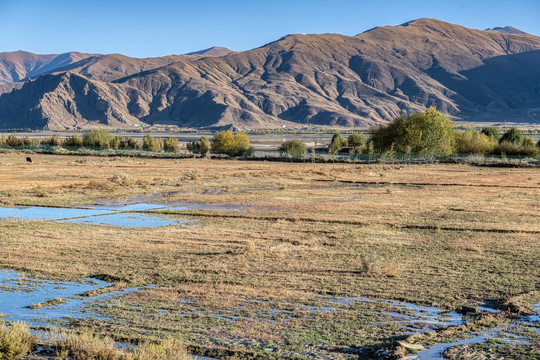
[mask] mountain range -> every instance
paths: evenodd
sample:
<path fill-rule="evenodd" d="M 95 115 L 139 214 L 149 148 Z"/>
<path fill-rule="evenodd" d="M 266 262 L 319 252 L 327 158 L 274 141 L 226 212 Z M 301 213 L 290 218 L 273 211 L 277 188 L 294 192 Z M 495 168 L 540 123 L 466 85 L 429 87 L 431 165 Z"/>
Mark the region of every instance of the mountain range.
<path fill-rule="evenodd" d="M 397 26 L 376 27 L 355 36 L 335 34 L 289 35 L 253 50 L 238 52 L 216 47 L 189 54 L 140 59 L 117 54 L 104 55 L 73 52 L 59 55 L 39 55 L 20 51 L 0 54 L 0 129 L 21 128 L 63 130 L 99 128 L 127 128 L 156 127 L 221 129 L 226 128 L 247 129 L 310 126 L 340 128 L 353 127 L 364 128 L 382 124 L 401 114 L 406 114 L 433 106 L 459 120 L 533 122 L 528 115 L 531 109 L 540 108 L 540 38 L 510 27 L 475 30 L 433 19 L 419 19 Z"/>

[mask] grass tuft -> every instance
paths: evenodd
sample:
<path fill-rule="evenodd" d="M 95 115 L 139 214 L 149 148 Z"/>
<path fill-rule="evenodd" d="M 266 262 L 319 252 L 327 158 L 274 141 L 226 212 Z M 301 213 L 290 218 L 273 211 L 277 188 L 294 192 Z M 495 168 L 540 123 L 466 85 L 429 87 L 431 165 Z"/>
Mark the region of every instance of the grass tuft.
<path fill-rule="evenodd" d="M 9 326 L 4 323 L 0 324 L 0 360 L 13 360 L 20 359 L 30 353 L 35 346 L 37 341 L 36 337 L 30 334 L 28 326 L 22 323 L 17 322 L 15 323 L 11 323 Z"/>

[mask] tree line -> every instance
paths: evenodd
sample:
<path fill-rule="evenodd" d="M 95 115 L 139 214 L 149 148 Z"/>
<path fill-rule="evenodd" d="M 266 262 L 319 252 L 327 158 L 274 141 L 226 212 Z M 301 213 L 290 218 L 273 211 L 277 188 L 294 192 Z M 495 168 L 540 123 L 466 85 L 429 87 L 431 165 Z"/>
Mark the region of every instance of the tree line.
<path fill-rule="evenodd" d="M 454 124 L 448 115 L 441 113 L 432 107 L 422 112 L 418 112 L 408 116 L 399 116 L 389 123 L 369 130 L 372 134 L 368 141 L 363 134 L 352 132 L 345 138 L 337 131 L 325 149 L 331 155 L 345 152 L 352 156 L 377 153 L 382 154 L 393 154 L 391 153 L 443 156 L 454 154 L 480 154 L 538 156 L 540 152 L 540 140 L 535 144 L 532 138 L 524 136 L 520 130 L 514 127 L 502 133 L 498 128 L 486 127 L 480 130 L 455 130 Z M 0 136 L 0 146 L 17 147 L 61 146 L 66 148 L 117 149 L 139 149 L 156 152 L 178 152 L 183 148 L 176 137 L 160 138 L 146 134 L 141 141 L 129 137 L 115 136 L 108 131 L 102 129 L 84 133 L 80 136 L 76 134 L 62 140 L 57 134 L 44 139 L 25 137 L 20 138 L 13 134 Z M 199 141 L 189 142 L 185 149 L 194 154 L 205 156 L 211 154 L 221 154 L 233 157 L 253 155 L 254 151 L 246 132 L 218 131 L 211 140 L 206 136 L 201 136 Z M 284 141 L 279 150 L 282 157 L 301 158 L 306 156 L 308 151 L 306 144 L 296 139 Z M 316 149 L 312 148 L 313 156 Z"/>
<path fill-rule="evenodd" d="M 535 144 L 533 138 L 525 137 L 519 129 L 513 127 L 502 134 L 498 128 L 486 127 L 479 131 L 473 130 L 454 130 L 454 124 L 448 115 L 439 112 L 433 106 L 423 112 L 418 112 L 408 116 L 398 116 L 390 123 L 370 130 L 372 135 L 367 142 L 362 134 L 351 133 L 346 140 L 338 131 L 334 134 L 327 149 L 328 153 L 334 155 L 340 153 L 347 152 L 351 155 L 370 154 L 374 153 L 385 154 L 389 153 L 412 154 L 443 156 L 454 154 L 513 155 L 538 156 L 540 152 L 540 140 Z M 283 143 L 280 149 L 282 155 L 292 157 L 301 157 L 306 155 L 308 150 L 306 145 L 298 140 L 290 140 Z"/>
<path fill-rule="evenodd" d="M 166 138 L 152 136 L 148 133 L 140 140 L 129 137 L 115 136 L 107 130 L 100 129 L 84 133 L 82 136 L 75 134 L 62 140 L 58 134 L 42 139 L 38 138 L 31 138 L 28 136 L 18 137 L 14 134 L 6 136 L 4 133 L 0 138 L 0 146 L 17 148 L 24 147 L 63 147 L 69 149 L 76 149 L 83 148 L 104 150 L 108 149 L 121 150 L 143 150 L 155 152 L 177 152 L 183 149 L 177 138 L 170 136 Z M 253 154 L 253 148 L 246 133 L 241 132 L 237 133 L 229 130 L 216 133 L 211 142 L 206 136 L 202 136 L 200 141 L 191 142 L 186 145 L 186 149 L 195 154 L 199 154 L 205 156 L 210 153 L 232 156 L 247 156 Z"/>

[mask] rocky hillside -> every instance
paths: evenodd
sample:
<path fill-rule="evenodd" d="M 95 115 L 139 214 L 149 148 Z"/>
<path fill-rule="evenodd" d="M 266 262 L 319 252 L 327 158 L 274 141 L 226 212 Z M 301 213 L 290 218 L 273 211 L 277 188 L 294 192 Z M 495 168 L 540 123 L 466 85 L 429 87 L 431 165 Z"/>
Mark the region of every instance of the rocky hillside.
<path fill-rule="evenodd" d="M 421 19 L 398 26 L 377 27 L 353 37 L 336 34 L 310 35 L 290 35 L 254 50 L 215 56 L 197 54 L 149 59 L 135 59 L 117 55 L 90 57 L 71 63 L 25 83 L 22 88 L 0 96 L 0 128 L 36 128 L 63 129 L 99 127 L 168 126 L 203 128 L 220 128 L 234 126 L 241 129 L 292 126 L 367 127 L 383 123 L 402 113 L 409 113 L 433 105 L 459 119 L 502 121 L 525 121 L 529 109 L 540 106 L 540 38 L 511 28 L 475 30 L 431 19 Z"/>
<path fill-rule="evenodd" d="M 35 77 L 52 70 L 61 67 L 74 63 L 92 56 L 91 54 L 73 52 L 57 55 L 58 54 L 46 55 L 39 55 L 23 51 L 18 51 L 14 52 L 8 52 L 0 53 L 0 85 L 21 81 L 29 77 Z"/>

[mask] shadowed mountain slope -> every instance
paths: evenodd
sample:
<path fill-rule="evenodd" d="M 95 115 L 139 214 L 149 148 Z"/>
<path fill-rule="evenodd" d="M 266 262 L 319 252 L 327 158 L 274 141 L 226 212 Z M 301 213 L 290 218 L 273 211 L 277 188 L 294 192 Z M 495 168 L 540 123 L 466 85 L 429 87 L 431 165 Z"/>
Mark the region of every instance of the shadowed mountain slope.
<path fill-rule="evenodd" d="M 64 85 L 45 89 L 40 78 L 24 85 L 21 89 L 0 97 L 0 126 L 14 128 L 10 119 L 18 119 L 30 127 L 58 129 L 95 126 L 128 127 L 138 124 L 204 128 L 220 128 L 234 126 L 239 129 L 293 126 L 367 127 L 383 123 L 402 113 L 422 110 L 432 105 L 461 119 L 474 120 L 517 120 L 525 118 L 529 108 L 540 107 L 540 38 L 529 34 L 494 30 L 480 31 L 431 19 L 420 19 L 397 26 L 378 27 L 352 37 L 335 34 L 309 35 L 290 35 L 257 49 L 220 56 L 186 56 L 135 60 L 117 55 L 88 58 L 55 72 L 48 81 Z M 95 104 L 101 104 L 97 113 L 89 110 Z M 33 106 L 24 99 L 32 92 Z M 79 74 L 62 74 L 68 70 Z"/>

